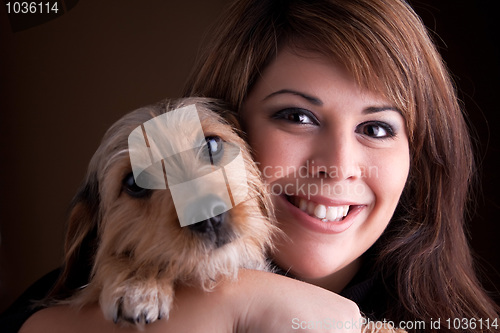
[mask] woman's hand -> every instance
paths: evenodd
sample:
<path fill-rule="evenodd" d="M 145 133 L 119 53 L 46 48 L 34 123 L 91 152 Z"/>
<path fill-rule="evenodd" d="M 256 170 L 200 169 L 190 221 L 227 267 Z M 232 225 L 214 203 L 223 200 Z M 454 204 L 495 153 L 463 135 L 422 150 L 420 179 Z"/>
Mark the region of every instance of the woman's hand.
<path fill-rule="evenodd" d="M 362 319 L 356 304 L 336 294 L 315 286 L 271 273 L 248 270 L 241 270 L 237 281 L 232 282 L 228 281 L 223 282 L 212 292 L 204 292 L 197 288 L 182 286 L 177 288 L 173 307 L 168 320 L 161 320 L 145 326 L 143 332 L 149 333 L 158 332 L 252 332 L 267 333 L 304 331 L 325 332 L 360 332 Z M 120 326 L 104 319 L 98 304 L 78 310 L 67 306 L 58 306 L 42 310 L 33 315 L 21 329 L 20 333 L 41 332 L 118 332 L 137 332 L 137 328 Z"/>

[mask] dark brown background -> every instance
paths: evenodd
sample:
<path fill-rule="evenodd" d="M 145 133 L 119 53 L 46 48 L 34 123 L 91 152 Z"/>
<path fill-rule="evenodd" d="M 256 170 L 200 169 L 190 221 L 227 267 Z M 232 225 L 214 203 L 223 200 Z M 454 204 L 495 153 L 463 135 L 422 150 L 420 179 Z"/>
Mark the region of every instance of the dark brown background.
<path fill-rule="evenodd" d="M 213 23 L 229 0 L 186 0 L 179 2 L 160 0 L 141 1 L 137 0 L 73 1 L 74 7 L 65 14 L 39 25 L 13 33 L 3 2 L 0 14 L 0 311 L 10 304 L 25 288 L 39 277 L 60 264 L 62 253 L 62 241 L 68 205 L 85 173 L 86 166 L 106 129 L 124 113 L 167 97 L 178 97 L 207 28 Z M 499 116 L 498 97 L 500 93 L 499 42 L 491 3 L 484 1 L 428 1 L 412 2 L 429 27 L 442 38 L 438 42 L 460 90 L 460 96 L 469 112 L 472 124 L 476 131 L 480 150 L 484 194 L 479 198 L 477 212 L 469 225 L 471 243 L 482 267 L 490 290 L 500 284 L 499 195 L 499 132 L 496 128 Z"/>

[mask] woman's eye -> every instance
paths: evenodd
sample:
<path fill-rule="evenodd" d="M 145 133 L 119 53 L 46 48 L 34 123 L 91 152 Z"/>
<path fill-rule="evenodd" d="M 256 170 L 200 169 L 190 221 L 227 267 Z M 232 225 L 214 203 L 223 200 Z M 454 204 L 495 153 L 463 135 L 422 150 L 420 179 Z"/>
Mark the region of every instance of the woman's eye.
<path fill-rule="evenodd" d="M 394 132 L 389 124 L 381 123 L 376 122 L 374 123 L 366 123 L 361 125 L 362 127 L 360 132 L 365 135 L 374 138 L 387 138 L 392 137 L 394 136 Z"/>
<path fill-rule="evenodd" d="M 312 112 L 304 109 L 296 108 L 288 108 L 279 111 L 272 115 L 272 119 L 279 119 L 287 121 L 292 123 L 303 124 L 318 125 L 319 122 Z"/>
<path fill-rule="evenodd" d="M 209 160 L 212 165 L 215 165 L 219 163 L 222 157 L 223 153 L 223 141 L 220 137 L 216 136 L 209 136 L 205 138 L 206 142 L 206 150 L 208 154 L 209 155 L 207 155 Z"/>

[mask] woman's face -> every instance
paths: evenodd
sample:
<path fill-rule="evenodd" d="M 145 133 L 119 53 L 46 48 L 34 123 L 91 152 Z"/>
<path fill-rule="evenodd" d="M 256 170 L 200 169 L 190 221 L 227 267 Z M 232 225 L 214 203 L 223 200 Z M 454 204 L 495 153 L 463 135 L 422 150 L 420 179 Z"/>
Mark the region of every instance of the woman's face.
<path fill-rule="evenodd" d="M 243 123 L 257 162 L 272 192 L 278 224 L 288 237 L 278 240 L 274 259 L 279 266 L 306 281 L 337 291 L 345 287 L 359 268 L 361 255 L 379 238 L 391 219 L 405 184 L 409 170 L 409 149 L 404 118 L 397 108 L 385 99 L 361 89 L 344 68 L 320 55 L 312 53 L 295 53 L 285 48 L 265 70 L 245 101 L 242 111 Z"/>

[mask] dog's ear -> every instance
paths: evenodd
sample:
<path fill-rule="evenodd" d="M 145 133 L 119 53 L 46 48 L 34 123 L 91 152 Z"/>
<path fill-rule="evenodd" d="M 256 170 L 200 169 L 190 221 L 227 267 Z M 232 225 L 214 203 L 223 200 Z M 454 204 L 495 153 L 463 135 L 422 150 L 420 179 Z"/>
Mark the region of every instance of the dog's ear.
<path fill-rule="evenodd" d="M 96 174 L 90 174 L 85 183 L 80 189 L 74 199 L 71 208 L 65 239 L 65 245 L 64 266 L 57 282 L 47 298 L 48 300 L 63 299 L 71 295 L 75 290 L 88 283 L 92 269 L 93 261 L 98 241 L 98 234 L 97 230 L 100 218 L 100 204 L 99 185 Z"/>
<path fill-rule="evenodd" d="M 240 134 L 241 126 L 241 121 L 240 114 L 233 110 L 237 110 L 229 105 L 229 104 L 222 100 L 218 99 L 205 98 L 201 98 L 199 103 L 206 108 L 216 113 L 222 117 L 230 126 Z"/>
<path fill-rule="evenodd" d="M 241 127 L 240 123 L 241 123 L 239 115 L 232 111 L 226 110 L 224 110 L 221 114 L 224 119 L 237 131 L 241 131 Z"/>

